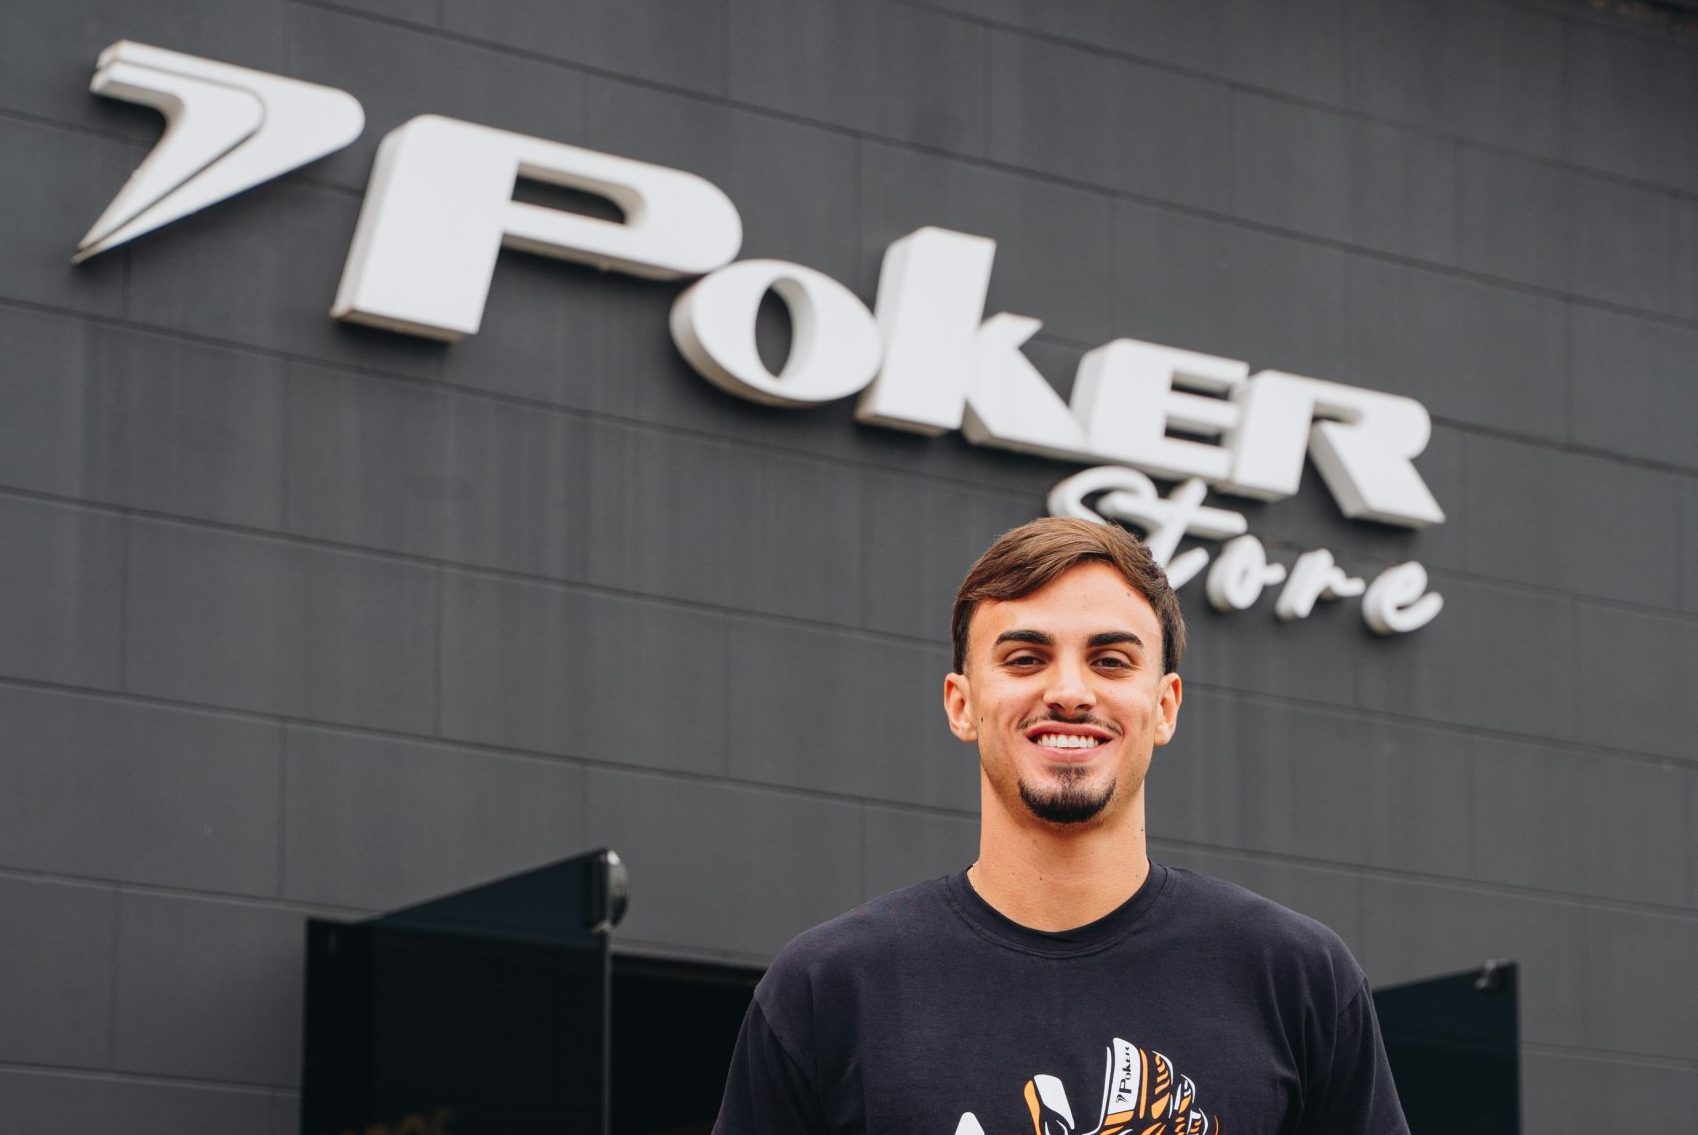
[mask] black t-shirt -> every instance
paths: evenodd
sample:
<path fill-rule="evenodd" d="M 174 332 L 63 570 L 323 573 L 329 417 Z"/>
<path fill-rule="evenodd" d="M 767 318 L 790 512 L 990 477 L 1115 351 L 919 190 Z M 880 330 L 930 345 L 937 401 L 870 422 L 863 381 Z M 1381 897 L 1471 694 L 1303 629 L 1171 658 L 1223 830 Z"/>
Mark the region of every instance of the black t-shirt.
<path fill-rule="evenodd" d="M 1407 1135 L 1362 972 L 1337 936 L 1320 924 L 1228 883 L 1153 863 L 1146 883 L 1121 907 L 1089 925 L 1057 934 L 1031 930 L 997 913 L 957 874 L 894 892 L 801 935 L 781 953 L 755 992 L 731 1065 L 715 1135 L 1094 1135 Z"/>

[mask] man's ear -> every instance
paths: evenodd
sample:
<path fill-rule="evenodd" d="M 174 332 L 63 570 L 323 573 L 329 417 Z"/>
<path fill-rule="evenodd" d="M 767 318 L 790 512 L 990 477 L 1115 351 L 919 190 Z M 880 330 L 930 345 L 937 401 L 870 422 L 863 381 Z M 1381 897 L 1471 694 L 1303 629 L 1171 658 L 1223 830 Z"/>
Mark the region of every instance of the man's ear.
<path fill-rule="evenodd" d="M 1178 715 L 1183 696 L 1182 681 L 1177 673 L 1167 673 L 1161 676 L 1161 690 L 1158 704 L 1159 716 L 1155 732 L 1155 744 L 1164 746 L 1176 735 Z"/>
<path fill-rule="evenodd" d="M 977 740 L 977 731 L 972 716 L 972 706 L 970 684 L 967 677 L 960 673 L 952 673 L 946 676 L 944 688 L 944 707 L 951 732 L 962 742 L 971 742 Z"/>

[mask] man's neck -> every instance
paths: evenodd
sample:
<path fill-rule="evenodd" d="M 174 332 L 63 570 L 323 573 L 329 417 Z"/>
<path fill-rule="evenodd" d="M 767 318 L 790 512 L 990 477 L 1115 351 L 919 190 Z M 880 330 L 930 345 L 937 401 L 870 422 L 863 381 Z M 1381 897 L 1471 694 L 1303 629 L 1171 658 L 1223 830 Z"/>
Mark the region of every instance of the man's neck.
<path fill-rule="evenodd" d="M 1085 925 L 1112 912 L 1139 890 L 1149 873 L 1141 785 L 1136 798 L 1126 802 L 1121 814 L 1102 824 L 1054 825 L 1026 815 L 1010 815 L 992 793 L 983 794 L 979 859 L 969 873 L 969 880 L 984 901 L 1013 921 L 1036 930 L 1061 931 Z"/>

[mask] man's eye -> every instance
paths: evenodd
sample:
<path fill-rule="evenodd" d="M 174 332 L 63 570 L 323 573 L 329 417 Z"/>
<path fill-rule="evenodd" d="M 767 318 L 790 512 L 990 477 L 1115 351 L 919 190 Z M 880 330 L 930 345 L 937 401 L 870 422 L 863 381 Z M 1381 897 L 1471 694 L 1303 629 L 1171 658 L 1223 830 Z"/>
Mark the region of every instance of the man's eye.
<path fill-rule="evenodd" d="M 1122 657 L 1116 656 L 1105 656 L 1097 659 L 1096 663 L 1099 667 L 1111 669 L 1129 669 L 1131 665 L 1130 661 Z"/>
<path fill-rule="evenodd" d="M 1042 661 L 1037 655 L 1014 655 L 1007 660 L 1006 665 L 1017 668 L 1030 668 L 1040 665 Z"/>

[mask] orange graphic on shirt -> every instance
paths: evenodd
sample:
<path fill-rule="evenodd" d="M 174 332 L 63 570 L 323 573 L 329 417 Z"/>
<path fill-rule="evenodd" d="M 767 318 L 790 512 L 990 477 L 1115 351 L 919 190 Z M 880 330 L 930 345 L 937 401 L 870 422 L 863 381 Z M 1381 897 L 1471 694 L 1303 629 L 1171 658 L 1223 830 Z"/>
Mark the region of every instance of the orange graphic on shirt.
<path fill-rule="evenodd" d="M 1189 1077 L 1178 1074 L 1167 1056 L 1115 1037 L 1107 1055 L 1101 1111 L 1096 1126 L 1084 1131 L 1076 1121 L 1063 1084 L 1054 1075 L 1036 1074 L 1024 1085 L 1024 1098 L 1033 1123 L 1033 1135 L 1223 1135 L 1224 1130 L 1217 1116 L 1212 1116 L 1195 1107 L 1197 1089 Z M 983 1127 L 971 1111 L 962 1114 L 954 1135 L 984 1135 Z"/>

